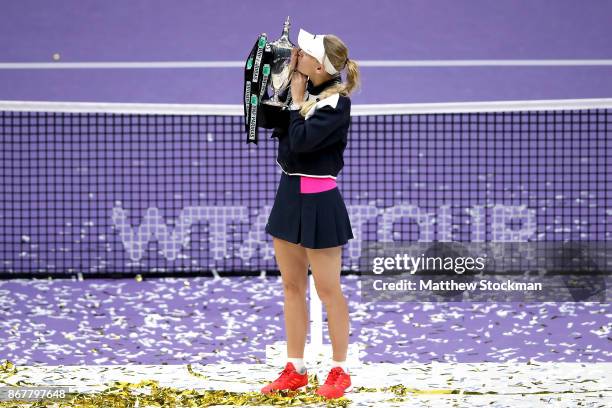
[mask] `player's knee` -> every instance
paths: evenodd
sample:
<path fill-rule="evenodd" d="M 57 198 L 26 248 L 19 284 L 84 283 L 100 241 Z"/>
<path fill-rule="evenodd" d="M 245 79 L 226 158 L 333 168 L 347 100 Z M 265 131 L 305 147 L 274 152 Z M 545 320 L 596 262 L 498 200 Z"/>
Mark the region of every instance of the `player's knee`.
<path fill-rule="evenodd" d="M 299 283 L 291 281 L 286 281 L 288 282 L 283 282 L 283 288 L 285 297 L 290 298 L 305 298 L 306 290 L 306 285 L 302 283 Z"/>
<path fill-rule="evenodd" d="M 343 295 L 340 287 L 335 285 L 327 287 L 322 287 L 318 286 L 316 287 L 318 296 L 322 303 L 329 304 L 337 301 L 343 298 Z"/>

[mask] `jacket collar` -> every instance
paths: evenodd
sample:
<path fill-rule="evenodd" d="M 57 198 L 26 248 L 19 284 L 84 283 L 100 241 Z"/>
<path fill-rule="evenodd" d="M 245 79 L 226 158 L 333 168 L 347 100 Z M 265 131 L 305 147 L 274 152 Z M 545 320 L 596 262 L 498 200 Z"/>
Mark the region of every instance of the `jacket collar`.
<path fill-rule="evenodd" d="M 315 87 L 311 81 L 312 80 L 308 80 L 307 89 L 308 93 L 312 95 L 318 95 L 324 90 L 328 87 L 332 85 L 341 83 L 341 79 L 340 74 L 335 74 L 337 75 L 332 76 L 332 78 L 322 83 Z"/>

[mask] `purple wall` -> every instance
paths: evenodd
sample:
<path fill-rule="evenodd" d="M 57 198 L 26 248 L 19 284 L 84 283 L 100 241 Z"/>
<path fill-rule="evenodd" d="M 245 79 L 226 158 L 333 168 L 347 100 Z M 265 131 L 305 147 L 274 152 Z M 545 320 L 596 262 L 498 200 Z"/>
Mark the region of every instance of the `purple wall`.
<path fill-rule="evenodd" d="M 543 59 L 612 59 L 611 25 L 612 3 L 605 1 L 379 1 L 360 4 L 346 0 L 331 2 L 259 1 L 253 2 L 185 1 L 144 1 L 116 2 L 63 0 L 50 2 L 31 1 L 5 2 L 0 13 L 0 36 L 7 40 L 0 56 L 0 63 L 31 62 L 53 62 L 53 53 L 60 53 L 60 62 L 175 61 L 243 61 L 259 33 L 266 31 L 273 40 L 280 35 L 284 18 L 290 14 L 293 20 L 292 39 L 296 41 L 300 26 L 314 33 L 334 33 L 344 39 L 356 60 Z M 612 93 L 612 65 L 603 66 L 475 67 L 439 67 L 363 68 L 363 90 L 353 97 L 356 103 L 385 103 L 609 97 Z M 102 69 L 18 69 L 0 69 L 0 100 L 47 100 L 179 103 L 241 103 L 242 68 Z"/>
<path fill-rule="evenodd" d="M 269 236 L 262 234 L 280 174 L 274 162 L 276 142 L 262 134 L 260 147 L 246 146 L 241 117 L 209 118 L 201 116 L 37 115 L 3 113 L 0 117 L 0 178 L 7 197 L 0 205 L 5 218 L 0 225 L 6 270 L 13 272 L 39 270 L 117 270 L 129 267 L 257 269 L 275 267 Z M 56 51 L 64 62 L 121 61 L 242 61 L 262 30 L 275 39 L 287 14 L 293 15 L 294 40 L 299 26 L 318 33 L 335 32 L 351 46 L 351 57 L 358 59 L 481 59 L 606 58 L 612 54 L 609 32 L 610 3 L 589 2 L 589 9 L 575 2 L 372 2 L 355 9 L 351 2 L 333 2 L 333 11 L 286 2 L 124 2 L 63 1 L 48 3 L 23 1 L 7 3 L 0 18 L 0 31 L 11 45 L 0 57 L 3 62 L 49 62 Z M 475 232 L 487 227 L 486 240 L 502 240 L 491 235 L 497 212 L 525 221 L 523 239 L 609 239 L 610 186 L 607 159 L 610 109 L 581 114 L 431 115 L 355 118 L 340 183 L 358 238 L 347 247 L 348 266 L 356 265 L 363 240 L 442 239 L 455 227 L 461 240 L 474 239 Z M 494 99 L 603 97 L 612 95 L 611 66 L 597 67 L 364 68 L 364 90 L 354 98 L 363 103 Z M 242 67 L 222 69 L 0 69 L 1 99 L 36 100 L 225 103 L 242 103 Z M 430 229 L 434 217 L 450 218 L 445 229 Z"/>

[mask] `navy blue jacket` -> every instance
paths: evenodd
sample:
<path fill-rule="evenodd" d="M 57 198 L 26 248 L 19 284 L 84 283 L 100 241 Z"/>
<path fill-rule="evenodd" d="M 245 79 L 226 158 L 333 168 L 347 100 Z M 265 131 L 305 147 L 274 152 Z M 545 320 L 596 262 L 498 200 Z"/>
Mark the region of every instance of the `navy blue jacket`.
<path fill-rule="evenodd" d="M 296 110 L 278 112 L 262 108 L 258 122 L 261 127 L 274 129 L 272 136 L 279 139 L 277 163 L 285 173 L 292 175 L 301 175 L 319 177 L 336 177 L 344 166 L 343 153 L 346 147 L 350 122 L 351 100 L 347 97 L 337 94 L 324 99 L 327 104 L 315 108 L 314 113 L 306 119 Z M 315 87 L 309 80 L 307 87 L 307 99 L 319 101 L 318 95 L 329 86 L 340 82 L 340 77 L 336 76 L 330 80 Z M 287 92 L 279 98 L 286 100 Z"/>

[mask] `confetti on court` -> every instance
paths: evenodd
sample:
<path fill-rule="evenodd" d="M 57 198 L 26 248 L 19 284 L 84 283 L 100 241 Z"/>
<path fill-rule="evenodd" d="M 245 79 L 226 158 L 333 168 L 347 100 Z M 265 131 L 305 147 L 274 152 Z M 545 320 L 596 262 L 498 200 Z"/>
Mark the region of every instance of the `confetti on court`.
<path fill-rule="evenodd" d="M 13 280 L 0 282 L 0 355 L 18 365 L 163 364 L 265 363 L 265 346 L 284 340 L 281 277 L 269 276 L 265 278 L 253 277 L 212 278 L 121 280 Z M 361 342 L 363 350 L 360 361 L 368 363 L 491 362 L 611 362 L 612 314 L 608 303 L 360 303 L 358 275 L 343 276 L 343 288 L 348 299 L 351 322 L 350 342 Z M 330 343 L 325 329 L 324 343 Z"/>
<path fill-rule="evenodd" d="M 527 363 L 513 364 L 491 363 L 431 363 L 424 364 L 411 363 L 401 364 L 366 364 L 353 370 L 354 391 L 339 400 L 325 402 L 313 392 L 325 373 L 310 372 L 310 387 L 300 392 L 284 392 L 265 397 L 258 390 L 277 374 L 277 369 L 264 364 L 162 365 L 124 365 L 12 367 L 0 374 L 6 383 L 17 384 L 70 385 L 74 405 L 63 406 L 143 406 L 162 401 L 166 404 L 182 402 L 187 406 L 276 406 L 280 404 L 298 406 L 358 406 L 371 407 L 386 406 L 449 407 L 458 405 L 473 407 L 490 406 L 505 407 L 569 406 L 607 407 L 612 401 L 611 363 Z"/>

